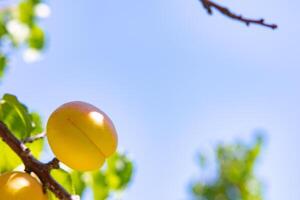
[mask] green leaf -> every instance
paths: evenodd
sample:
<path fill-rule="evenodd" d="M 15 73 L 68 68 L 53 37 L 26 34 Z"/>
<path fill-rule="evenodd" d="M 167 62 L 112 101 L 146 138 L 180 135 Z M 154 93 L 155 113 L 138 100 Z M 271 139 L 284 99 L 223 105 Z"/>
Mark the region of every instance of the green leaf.
<path fill-rule="evenodd" d="M 47 190 L 47 194 L 49 195 L 47 195 L 49 200 L 58 200 L 58 198 L 56 198 L 54 194 L 49 190 Z"/>
<path fill-rule="evenodd" d="M 19 157 L 15 154 L 13 150 L 11 150 L 9 146 L 1 140 L 0 141 L 0 158 L 1 156 L 0 165 L 0 174 L 5 173 L 3 172 L 11 171 L 15 168 L 21 164 L 21 161 Z"/>
<path fill-rule="evenodd" d="M 75 194 L 81 196 L 86 186 L 85 182 L 83 180 L 83 174 L 82 172 L 74 171 L 68 172 L 62 169 L 56 169 L 51 171 L 51 174 L 55 180 L 61 184 L 69 193 L 75 195 Z M 50 195 L 52 199 L 56 200 L 57 199 L 53 194 L 51 195 Z"/>
<path fill-rule="evenodd" d="M 41 130 L 41 124 L 35 113 L 29 113 L 29 112 L 26 106 L 19 101 L 16 96 L 9 94 L 5 94 L 2 99 L 0 103 L 0 120 L 6 124 L 6 125 L 9 129 L 16 137 L 20 139 L 24 139 L 32 135 L 37 133 L 37 131 Z"/>
<path fill-rule="evenodd" d="M 32 27 L 30 34 L 28 43 L 30 47 L 36 49 L 41 50 L 44 46 L 45 38 L 43 30 L 39 27 L 37 26 L 33 26 L 35 27 Z"/>
<path fill-rule="evenodd" d="M 72 171 L 70 175 L 71 175 L 72 182 L 74 190 L 74 193 L 81 196 L 86 187 L 86 185 L 84 181 L 83 180 L 83 175 L 85 175 L 81 172 L 75 171 L 76 170 Z"/>
<path fill-rule="evenodd" d="M 5 55 L 1 54 L 0 55 L 0 78 L 2 78 L 4 74 L 7 64 L 7 59 Z"/>
<path fill-rule="evenodd" d="M 106 169 L 99 171 L 98 171 L 91 173 L 92 179 L 91 184 L 94 195 L 94 199 L 97 200 L 103 200 L 108 198 L 112 192 L 124 190 L 128 185 L 132 178 L 133 172 L 133 165 L 132 163 L 125 154 L 122 154 L 116 153 L 110 157 L 107 161 Z"/>
<path fill-rule="evenodd" d="M 30 113 L 32 129 L 30 135 L 31 136 L 33 136 L 42 133 L 43 131 L 42 121 L 38 113 L 34 112 L 33 112 L 31 113 Z M 30 150 L 34 157 L 38 159 L 39 158 L 44 146 L 44 139 L 40 139 L 30 143 L 26 144 L 26 145 Z"/>
<path fill-rule="evenodd" d="M 31 136 L 33 136 L 39 134 L 43 132 L 43 128 L 41 119 L 38 113 L 32 112 L 31 114 L 30 112 L 32 129 L 30 135 Z M 31 151 L 33 155 L 37 158 L 39 158 L 44 146 L 44 139 L 40 139 L 30 143 L 26 144 L 26 145 Z"/>
<path fill-rule="evenodd" d="M 52 177 L 64 187 L 69 193 L 74 194 L 74 189 L 72 183 L 72 179 L 70 173 L 69 173 L 66 171 L 62 169 L 55 169 L 51 171 L 51 173 Z"/>
<path fill-rule="evenodd" d="M 31 3 L 36 5 L 37 4 L 41 2 L 41 0 L 26 0 L 28 1 L 32 2 Z"/>
<path fill-rule="evenodd" d="M 33 136 L 37 134 L 39 134 L 43 132 L 43 127 L 41 118 L 39 114 L 35 112 L 31 112 L 30 114 L 31 120 L 32 129 L 30 135 Z"/>
<path fill-rule="evenodd" d="M 122 190 L 126 188 L 128 184 L 131 180 L 133 173 L 133 163 L 127 158 L 125 154 L 123 154 L 115 153 L 114 155 L 110 157 L 107 161 L 107 169 L 105 173 L 108 185 L 115 190 Z"/>
<path fill-rule="evenodd" d="M 0 38 L 2 38 L 6 33 L 7 35 L 7 31 L 4 23 L 3 20 L 0 19 Z"/>
<path fill-rule="evenodd" d="M 18 18 L 20 21 L 29 25 L 32 25 L 34 20 L 34 3 L 30 1 L 24 1 L 20 3 L 18 7 Z"/>
<path fill-rule="evenodd" d="M 106 182 L 106 178 L 104 174 L 101 171 L 97 171 L 92 173 L 92 189 L 94 197 L 94 200 L 104 200 L 108 198 L 110 192 L 109 187 Z"/>
<path fill-rule="evenodd" d="M 38 139 L 40 140 L 37 140 L 31 143 L 26 144 L 27 148 L 28 147 L 35 158 L 39 159 L 40 156 L 44 146 L 44 140 L 42 139 Z"/>
<path fill-rule="evenodd" d="M 22 164 L 22 162 L 18 155 L 4 142 L 1 139 L 0 142 L 0 154 L 1 158 L 0 163 L 0 174 L 9 171 L 11 171 L 17 167 Z M 27 144 L 26 145 L 31 151 L 33 155 L 38 159 L 42 151 L 44 142 L 43 140 L 38 140 L 33 143 Z"/>

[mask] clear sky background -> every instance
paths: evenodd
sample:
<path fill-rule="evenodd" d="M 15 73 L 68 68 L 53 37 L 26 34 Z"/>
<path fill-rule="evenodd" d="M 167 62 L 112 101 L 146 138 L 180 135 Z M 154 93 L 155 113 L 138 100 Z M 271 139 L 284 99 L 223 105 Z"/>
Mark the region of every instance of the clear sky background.
<path fill-rule="evenodd" d="M 208 16 L 197 0 L 107 1 L 88 0 L 84 1 L 49 1 L 53 13 L 43 24 L 49 36 L 48 45 L 42 61 L 32 64 L 25 64 L 17 54 L 0 88 L 1 93 L 7 92 L 15 94 L 32 109 L 41 113 L 45 122 L 53 109 L 66 102 L 73 100 L 81 100 L 89 102 L 101 108 L 113 119 L 119 134 L 120 147 L 130 153 L 135 162 L 137 168 L 133 183 L 124 195 L 124 200 L 152 200 L 156 199 L 181 200 L 189 199 L 188 186 L 191 180 L 200 175 L 196 165 L 196 156 L 198 151 L 203 150 L 208 152 L 221 141 L 228 142 L 240 139 L 250 142 L 256 129 L 266 130 L 268 140 L 256 170 L 266 185 L 266 200 L 298 200 L 300 195 L 300 144 L 300 105 L 300 53 L 299 2 L 295 0 L 287 1 L 271 0 L 257 1 L 220 1 L 246 16 L 265 17 L 268 22 L 275 22 L 279 24 L 279 29 L 274 31 L 258 26 L 247 27 L 243 24 L 230 20 L 216 13 L 213 17 Z"/>

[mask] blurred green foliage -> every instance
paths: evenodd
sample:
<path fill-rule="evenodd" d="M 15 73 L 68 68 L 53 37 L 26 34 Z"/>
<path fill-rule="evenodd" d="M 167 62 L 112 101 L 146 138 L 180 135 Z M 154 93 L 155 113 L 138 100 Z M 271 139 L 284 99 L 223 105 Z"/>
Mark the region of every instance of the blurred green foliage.
<path fill-rule="evenodd" d="M 132 177 L 133 171 L 133 165 L 132 163 L 125 154 L 120 154 L 116 153 L 107 160 L 107 165 L 105 169 L 101 171 L 93 172 L 91 175 L 90 184 L 94 193 L 94 196 L 95 200 L 101 199 L 105 199 L 109 196 L 111 192 L 119 192 L 125 189 L 128 185 Z"/>
<path fill-rule="evenodd" d="M 64 170 L 62 169 L 52 171 L 51 174 L 65 189 L 72 194 L 82 196 L 84 191 L 89 188 L 93 191 L 94 200 L 103 200 L 108 199 L 111 195 L 115 193 L 119 193 L 126 189 L 132 178 L 133 172 L 133 164 L 125 154 L 116 153 L 108 159 L 105 166 L 101 169 L 91 172 L 82 172 L 76 171 L 69 169 Z M 51 200 L 57 200 L 57 198 L 52 194 L 50 194 Z"/>
<path fill-rule="evenodd" d="M 262 185 L 255 175 L 254 170 L 255 165 L 258 157 L 261 151 L 263 140 L 261 136 L 257 136 L 254 144 L 250 146 L 242 143 L 241 142 L 229 145 L 219 145 L 216 151 L 217 163 L 217 175 L 215 179 L 209 181 L 205 180 L 201 180 L 193 183 L 192 188 L 192 192 L 194 199 L 205 200 L 263 200 L 262 189 Z M 200 157 L 200 163 L 203 163 L 203 154 Z"/>
<path fill-rule="evenodd" d="M 23 0 L 19 2 L 19 3 L 2 7 L 0 9 L 0 78 L 2 78 L 5 70 L 8 64 L 9 56 L 13 50 L 20 48 L 24 48 L 24 55 L 28 55 L 28 52 L 34 52 L 36 56 L 40 50 L 44 49 L 45 44 L 45 35 L 43 29 L 40 28 L 38 24 L 38 20 L 40 17 L 44 17 L 42 12 L 48 12 L 44 8 L 43 10 L 39 9 L 43 3 L 41 0 Z"/>

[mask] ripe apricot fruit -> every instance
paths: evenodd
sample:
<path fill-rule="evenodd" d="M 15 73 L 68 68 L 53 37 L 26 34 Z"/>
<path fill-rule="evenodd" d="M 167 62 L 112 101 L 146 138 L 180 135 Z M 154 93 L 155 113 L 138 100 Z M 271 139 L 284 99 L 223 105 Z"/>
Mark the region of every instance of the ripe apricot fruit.
<path fill-rule="evenodd" d="M 96 107 L 88 103 L 77 101 L 64 104 L 55 110 L 51 115 L 47 123 L 47 128 L 46 132 L 50 147 L 57 158 L 63 163 L 73 169 L 81 171 L 89 171 L 98 169 L 102 166 L 106 158 L 115 152 L 117 147 L 117 136 L 116 131 L 112 122 L 106 114 Z"/>
<path fill-rule="evenodd" d="M 9 172 L 0 176 L 0 199 L 7 200 L 48 200 L 47 195 L 43 193 L 42 186 L 38 181 L 38 180 L 27 173 L 21 172 Z"/>

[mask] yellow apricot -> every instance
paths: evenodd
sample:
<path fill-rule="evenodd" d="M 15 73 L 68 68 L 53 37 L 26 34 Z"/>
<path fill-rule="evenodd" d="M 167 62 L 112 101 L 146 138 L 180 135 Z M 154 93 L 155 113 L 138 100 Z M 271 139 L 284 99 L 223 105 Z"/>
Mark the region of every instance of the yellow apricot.
<path fill-rule="evenodd" d="M 37 179 L 26 173 L 22 172 L 9 172 L 0 176 L 0 199 L 3 200 L 48 200 L 47 195 L 43 193 L 42 187 L 40 183 L 39 183 Z"/>
<path fill-rule="evenodd" d="M 88 103 L 77 101 L 64 104 L 55 110 L 51 115 L 47 123 L 47 137 L 51 148 L 56 157 L 63 163 L 76 170 L 85 171 L 96 170 L 102 166 L 106 158 L 115 152 L 117 147 L 117 136 L 116 131 L 112 122 L 106 114 L 96 107 Z"/>

